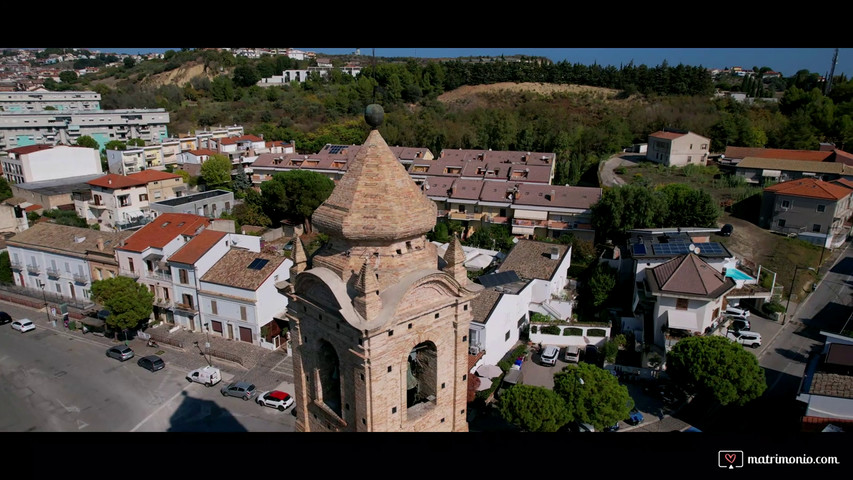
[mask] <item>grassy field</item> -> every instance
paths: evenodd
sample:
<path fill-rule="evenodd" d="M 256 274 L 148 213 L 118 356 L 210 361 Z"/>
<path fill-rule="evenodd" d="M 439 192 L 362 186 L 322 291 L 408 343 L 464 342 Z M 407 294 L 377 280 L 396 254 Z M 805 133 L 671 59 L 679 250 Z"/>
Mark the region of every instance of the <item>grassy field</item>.
<path fill-rule="evenodd" d="M 728 223 L 735 227 L 731 237 L 713 235 L 711 240 L 721 242 L 734 254 L 748 265 L 776 272 L 776 283 L 783 286 L 782 304 L 786 303 L 796 266 L 799 266 L 792 301 L 801 300 L 817 279 L 815 273 L 806 269 L 810 267 L 816 268 L 821 260 L 821 248 L 798 239 L 776 234 L 757 226 L 761 187 L 751 185 L 722 173 L 715 167 L 698 167 L 670 168 L 647 162 L 640 162 L 636 166 L 617 169 L 615 173 L 627 183 L 643 185 L 651 188 L 672 183 L 683 183 L 708 192 L 720 205 L 723 212 L 718 222 L 721 225 Z M 829 251 L 825 251 L 823 257 L 824 262 Z"/>

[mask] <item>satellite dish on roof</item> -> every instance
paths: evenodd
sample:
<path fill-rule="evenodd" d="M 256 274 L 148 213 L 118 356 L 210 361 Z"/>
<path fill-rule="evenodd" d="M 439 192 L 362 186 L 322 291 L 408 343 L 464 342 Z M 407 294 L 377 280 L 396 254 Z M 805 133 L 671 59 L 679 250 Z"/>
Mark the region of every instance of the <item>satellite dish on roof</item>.
<path fill-rule="evenodd" d="M 691 243 L 688 248 L 688 249 L 690 252 L 694 252 L 695 251 L 697 247 L 692 243 Z"/>
<path fill-rule="evenodd" d="M 700 249 L 699 247 L 695 247 L 693 253 L 698 255 L 700 253 Z"/>

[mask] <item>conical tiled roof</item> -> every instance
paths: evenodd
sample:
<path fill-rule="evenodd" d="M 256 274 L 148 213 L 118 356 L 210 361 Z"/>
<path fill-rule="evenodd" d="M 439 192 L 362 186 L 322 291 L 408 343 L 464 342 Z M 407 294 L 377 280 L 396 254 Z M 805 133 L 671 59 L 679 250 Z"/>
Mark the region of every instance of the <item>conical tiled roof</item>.
<path fill-rule="evenodd" d="M 391 240 L 411 237 L 424 234 L 432 229 L 436 221 L 436 206 L 417 186 L 391 151 L 377 130 L 372 130 L 356 157 L 329 197 L 312 215 L 312 224 L 322 232 L 350 240 Z"/>
<path fill-rule="evenodd" d="M 715 269 L 696 255 L 691 253 L 685 255 L 681 255 L 652 269 L 654 278 L 660 291 L 664 292 L 689 294 L 703 296 L 716 297 L 721 292 L 734 287 L 734 282 Z"/>

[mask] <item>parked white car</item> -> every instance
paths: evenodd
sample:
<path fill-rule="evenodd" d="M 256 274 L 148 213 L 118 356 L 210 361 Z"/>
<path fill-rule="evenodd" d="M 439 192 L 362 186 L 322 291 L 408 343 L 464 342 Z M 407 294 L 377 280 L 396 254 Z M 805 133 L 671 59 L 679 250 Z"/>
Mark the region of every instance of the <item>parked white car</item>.
<path fill-rule="evenodd" d="M 747 346 L 754 348 L 757 348 L 761 346 L 761 336 L 758 332 L 748 331 L 737 331 L 729 330 L 727 334 L 727 338 L 741 344 L 746 347 Z"/>
<path fill-rule="evenodd" d="M 750 312 L 746 309 L 742 308 L 737 305 L 728 305 L 724 313 L 731 318 L 748 319 Z"/>
<path fill-rule="evenodd" d="M 540 360 L 541 364 L 555 366 L 560 350 L 558 346 L 548 345 L 544 347 L 540 356 Z"/>
<path fill-rule="evenodd" d="M 12 322 L 10 327 L 14 330 L 18 330 L 22 333 L 36 329 L 35 326 L 31 320 L 27 319 L 21 319 Z"/>

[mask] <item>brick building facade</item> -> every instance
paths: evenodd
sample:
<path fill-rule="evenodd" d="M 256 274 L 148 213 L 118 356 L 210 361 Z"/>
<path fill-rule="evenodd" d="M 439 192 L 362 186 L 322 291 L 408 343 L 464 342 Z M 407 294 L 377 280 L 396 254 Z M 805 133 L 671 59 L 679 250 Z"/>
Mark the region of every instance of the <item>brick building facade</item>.
<path fill-rule="evenodd" d="M 289 299 L 287 311 L 293 345 L 297 431 L 467 431 L 468 332 L 472 316 L 471 302 L 480 287 L 468 281 L 462 262 L 461 245 L 455 239 L 442 260 L 425 235 L 436 223 L 436 206 L 415 184 L 375 128 L 329 198 L 314 212 L 312 224 L 332 239 L 308 260 L 301 242 L 295 237 L 290 282 L 283 288 Z"/>

